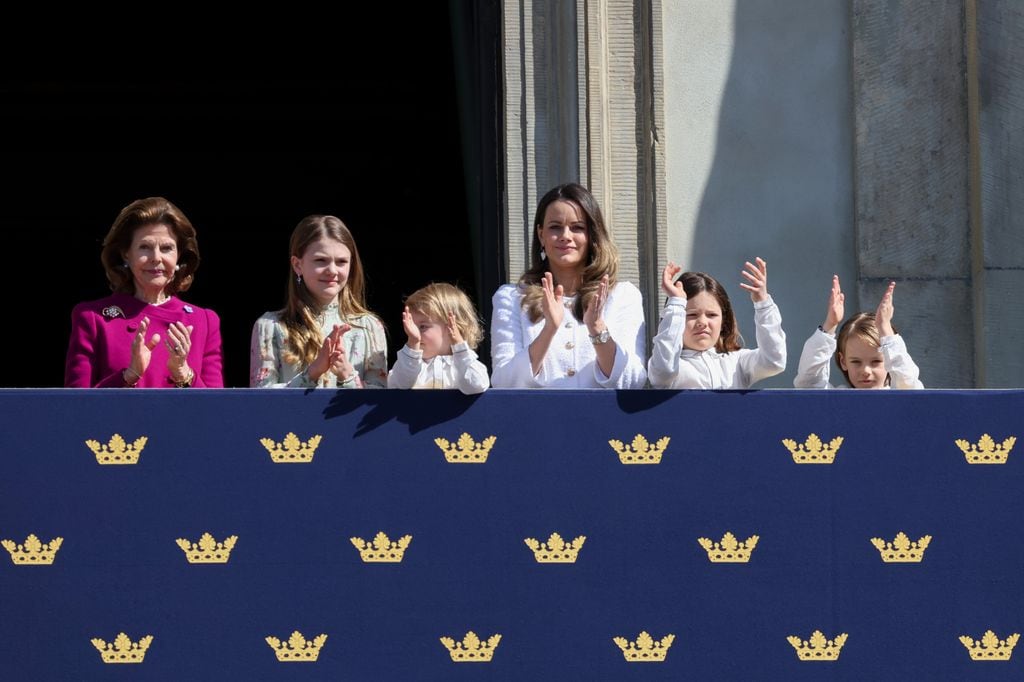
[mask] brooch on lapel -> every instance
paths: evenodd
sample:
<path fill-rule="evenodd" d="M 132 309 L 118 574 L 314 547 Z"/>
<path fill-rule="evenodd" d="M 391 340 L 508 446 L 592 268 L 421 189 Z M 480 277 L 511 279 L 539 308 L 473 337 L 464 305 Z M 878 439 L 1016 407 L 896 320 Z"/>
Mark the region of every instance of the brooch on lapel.
<path fill-rule="evenodd" d="M 123 311 L 118 305 L 112 305 L 104 308 L 101 312 L 103 316 L 111 319 L 119 317 L 126 317 Z"/>
<path fill-rule="evenodd" d="M 183 306 L 183 310 L 187 313 L 191 313 L 190 314 L 194 312 L 192 307 L 191 306 L 187 304 Z"/>

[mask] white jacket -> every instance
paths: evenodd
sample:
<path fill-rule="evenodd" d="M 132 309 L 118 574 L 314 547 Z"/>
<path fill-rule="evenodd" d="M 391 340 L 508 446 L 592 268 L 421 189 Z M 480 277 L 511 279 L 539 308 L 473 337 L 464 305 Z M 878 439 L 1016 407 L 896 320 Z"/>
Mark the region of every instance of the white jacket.
<path fill-rule="evenodd" d="M 483 363 L 479 361 L 476 353 L 464 342 L 452 345 L 452 355 L 438 355 L 428 361 L 423 361 L 423 350 L 413 350 L 407 345 L 403 346 L 397 354 L 396 361 L 388 375 L 387 388 L 414 389 L 448 389 L 457 388 L 463 393 L 469 395 L 481 393 L 489 387 L 488 372 Z"/>
<path fill-rule="evenodd" d="M 663 312 L 658 334 L 654 339 L 648 373 L 652 387 L 671 389 L 744 389 L 761 380 L 781 373 L 786 367 L 786 347 L 779 309 L 770 296 L 764 301 L 754 303 L 757 348 L 720 353 L 713 348 L 703 351 L 697 351 L 683 348 L 682 341 L 686 319 L 686 298 L 670 297 Z"/>
<path fill-rule="evenodd" d="M 642 297 L 638 289 L 629 282 L 619 282 L 609 292 L 603 316 L 611 337 L 608 342 L 617 344 L 611 376 L 605 376 L 596 362 L 596 354 L 586 326 L 575 318 L 570 309 L 566 309 L 561 326 L 554 337 L 538 373 L 533 375 L 528 346 L 540 335 L 545 323 L 544 317 L 532 323 L 522 305 L 523 294 L 516 285 L 504 285 L 494 294 L 491 333 L 493 371 L 491 381 L 494 388 L 594 388 L 639 389 L 645 385 L 645 331 Z M 571 305 L 575 299 L 566 296 L 566 303 Z"/>
<path fill-rule="evenodd" d="M 805 342 L 793 386 L 800 388 L 825 389 L 836 388 L 829 383 L 831 362 L 836 350 L 837 342 L 835 335 L 826 333 L 819 328 Z M 890 377 L 890 385 L 883 388 L 910 389 L 923 389 L 924 385 L 919 380 L 919 368 L 910 357 L 902 337 L 898 335 L 882 336 L 880 349 L 883 355 L 885 367 Z M 843 388 L 847 388 L 844 378 Z"/>

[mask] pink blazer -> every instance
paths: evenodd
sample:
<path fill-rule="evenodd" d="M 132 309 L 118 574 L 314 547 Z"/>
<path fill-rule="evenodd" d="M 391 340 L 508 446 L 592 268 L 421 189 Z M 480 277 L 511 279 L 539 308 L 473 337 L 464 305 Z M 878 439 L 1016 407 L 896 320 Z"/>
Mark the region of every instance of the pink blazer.
<path fill-rule="evenodd" d="M 175 386 L 166 367 L 169 353 L 164 341 L 169 324 L 177 320 L 193 327 L 188 363 L 195 373 L 193 387 L 223 387 L 223 368 L 222 347 L 218 316 L 212 311 L 188 304 L 175 297 L 160 306 L 150 305 L 129 295 L 116 293 L 103 299 L 77 304 L 72 313 L 72 326 L 66 362 L 65 387 L 123 387 L 122 371 L 130 365 L 132 342 L 142 318 L 148 316 L 150 320 L 147 337 L 159 332 L 162 341 L 152 350 L 152 362 L 136 386 L 144 388 L 165 388 Z"/>

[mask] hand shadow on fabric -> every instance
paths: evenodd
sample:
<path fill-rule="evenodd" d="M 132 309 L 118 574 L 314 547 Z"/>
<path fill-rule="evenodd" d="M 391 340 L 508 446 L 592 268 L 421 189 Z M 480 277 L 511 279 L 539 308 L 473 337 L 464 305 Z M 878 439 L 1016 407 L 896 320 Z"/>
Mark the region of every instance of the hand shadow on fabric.
<path fill-rule="evenodd" d="M 642 412 L 652 409 L 673 398 L 681 392 L 677 390 L 653 389 L 648 388 L 635 390 L 616 390 L 616 401 L 620 410 L 630 414 Z"/>
<path fill-rule="evenodd" d="M 369 410 L 359 419 L 354 436 L 362 436 L 392 420 L 408 425 L 411 435 L 451 420 L 467 411 L 480 395 L 465 395 L 456 390 L 391 390 L 337 390 L 324 411 L 324 417 L 328 419 L 343 416 L 368 406 Z"/>

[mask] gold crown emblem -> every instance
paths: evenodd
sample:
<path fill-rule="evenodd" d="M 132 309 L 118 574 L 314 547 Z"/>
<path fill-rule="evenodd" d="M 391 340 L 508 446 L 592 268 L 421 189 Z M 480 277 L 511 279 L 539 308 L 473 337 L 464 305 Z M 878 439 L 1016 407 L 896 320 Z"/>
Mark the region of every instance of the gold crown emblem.
<path fill-rule="evenodd" d="M 316 662 L 320 652 L 327 638 L 327 634 L 321 634 L 310 641 L 306 640 L 300 632 L 294 631 L 286 642 L 282 642 L 277 638 L 269 635 L 264 639 L 274 651 L 279 662 Z"/>
<path fill-rule="evenodd" d="M 751 555 L 757 544 L 760 536 L 752 535 L 743 542 L 739 542 L 731 532 L 726 532 L 720 543 L 714 542 L 707 538 L 698 538 L 698 542 L 707 552 L 709 560 L 714 563 L 745 563 L 749 562 Z"/>
<path fill-rule="evenodd" d="M 670 441 L 670 436 L 661 437 L 653 446 L 642 434 L 637 434 L 630 445 L 626 445 L 621 441 L 613 439 L 608 441 L 609 445 L 615 450 L 622 464 L 656 464 L 660 463 L 662 456 Z"/>
<path fill-rule="evenodd" d="M 804 641 L 796 636 L 788 636 L 787 639 L 796 651 L 800 661 L 834 661 L 838 659 L 840 652 L 848 637 L 846 633 L 839 634 L 832 640 L 828 640 L 820 630 L 815 630 L 808 641 Z"/>
<path fill-rule="evenodd" d="M 871 538 L 871 542 L 880 553 L 884 563 L 918 563 L 922 561 L 926 549 L 929 545 L 932 538 L 930 535 L 925 535 L 915 542 L 910 541 L 905 533 L 899 532 L 891 543 L 878 538 Z"/>
<path fill-rule="evenodd" d="M 391 541 L 387 535 L 381 531 L 376 535 L 370 544 L 361 538 L 353 537 L 349 539 L 359 552 L 363 562 L 370 563 L 399 563 L 403 560 L 405 551 L 412 539 L 412 535 L 406 535 L 395 541 Z"/>
<path fill-rule="evenodd" d="M 834 437 L 826 446 L 816 434 L 811 433 L 802 445 L 791 439 L 783 439 L 782 442 L 791 453 L 795 463 L 802 464 L 832 464 L 843 441 L 843 436 Z"/>
<path fill-rule="evenodd" d="M 1008 456 L 1014 445 L 1016 440 L 1015 436 L 1011 436 L 1005 439 L 1002 444 L 997 444 L 988 433 L 984 433 L 976 445 L 965 440 L 958 439 L 954 442 L 964 454 L 968 464 L 1005 464 Z"/>
<path fill-rule="evenodd" d="M 441 637 L 440 642 L 448 649 L 452 662 L 490 662 L 501 639 L 501 634 L 492 635 L 486 642 L 481 641 L 473 631 L 468 631 L 461 642 L 457 642 L 453 639 L 448 637 Z"/>
<path fill-rule="evenodd" d="M 627 662 L 663 662 L 675 638 L 674 634 L 668 634 L 659 641 L 655 641 L 646 631 L 641 631 L 635 642 L 630 642 L 622 637 L 614 637 L 613 640 L 623 652 L 624 657 Z"/>
<path fill-rule="evenodd" d="M 137 463 L 142 451 L 148 440 L 146 436 L 139 437 L 130 445 L 116 432 L 105 446 L 95 440 L 86 440 L 85 443 L 95 455 L 98 463 L 102 465 L 132 465 Z"/>
<path fill-rule="evenodd" d="M 312 461 L 316 450 L 323 437 L 319 434 L 313 436 L 303 444 L 293 432 L 289 432 L 280 444 L 269 438 L 261 438 L 260 441 L 270 454 L 273 463 L 308 463 Z"/>
<path fill-rule="evenodd" d="M 1012 655 L 1012 651 L 1020 637 L 1019 633 L 1012 634 L 1004 640 L 999 640 L 992 630 L 987 630 L 981 640 L 977 641 L 968 636 L 960 636 L 959 639 L 968 650 L 972 661 L 1008 661 Z"/>
<path fill-rule="evenodd" d="M 552 533 L 546 543 L 542 543 L 533 538 L 525 538 L 524 543 L 534 552 L 535 560 L 539 563 L 575 563 L 579 552 L 586 540 L 586 536 L 579 536 L 567 544 L 558 533 Z"/>
<path fill-rule="evenodd" d="M 230 554 L 236 543 L 238 537 L 233 535 L 226 538 L 222 543 L 216 541 L 210 533 L 204 533 L 196 544 L 180 538 L 176 540 L 177 545 L 183 550 L 189 563 L 198 564 L 227 563 L 230 558 Z"/>
<path fill-rule="evenodd" d="M 146 652 L 154 639 L 152 635 L 143 636 L 137 643 L 133 643 L 124 632 L 120 632 L 112 643 L 108 643 L 98 638 L 91 639 L 92 643 L 101 654 L 103 662 L 108 664 L 123 663 L 142 663 Z"/>
<path fill-rule="evenodd" d="M 491 449 L 496 441 L 496 436 L 491 435 L 478 444 L 469 434 L 464 432 L 460 436 L 457 442 L 453 444 L 444 438 L 438 437 L 434 441 L 444 454 L 446 461 L 450 463 L 485 463 Z"/>
<path fill-rule="evenodd" d="M 30 534 L 23 544 L 17 544 L 11 540 L 3 539 L 0 543 L 10 554 L 12 562 L 16 565 L 51 565 L 54 561 L 56 555 L 64 540 L 60 537 L 54 538 L 48 543 L 42 543 L 35 534 Z"/>

